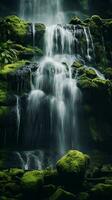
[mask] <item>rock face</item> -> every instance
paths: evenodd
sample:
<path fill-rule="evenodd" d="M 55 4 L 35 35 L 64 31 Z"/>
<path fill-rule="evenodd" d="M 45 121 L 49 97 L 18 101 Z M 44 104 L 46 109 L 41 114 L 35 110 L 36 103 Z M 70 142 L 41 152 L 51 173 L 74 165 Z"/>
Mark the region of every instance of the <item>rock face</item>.
<path fill-rule="evenodd" d="M 56 167 L 58 172 L 61 177 L 62 182 L 65 184 L 70 184 L 68 185 L 74 184 L 78 184 L 78 182 L 82 182 L 88 165 L 89 161 L 89 157 L 86 155 L 78 151 L 76 151 L 72 150 L 68 152 L 67 155 L 66 155 L 60 159 L 57 163 Z M 72 179 L 72 184 L 71 182 Z"/>
<path fill-rule="evenodd" d="M 86 147 L 101 149 L 105 149 L 105 151 L 111 152 L 112 150 L 111 139 L 112 141 L 112 65 L 111 67 L 112 57 L 111 53 L 112 45 L 112 20 L 110 19 L 105 20 L 99 16 L 95 15 L 83 21 L 76 17 L 74 17 L 70 22 L 70 28 L 73 32 L 74 24 L 77 27 L 76 32 L 81 31 L 86 27 L 91 32 L 91 36 L 93 41 L 93 46 L 94 52 L 90 52 L 93 56 L 93 60 L 88 64 L 88 68 L 85 68 L 85 63 L 81 61 L 74 62 L 72 66 L 73 72 L 73 77 L 77 77 L 77 85 L 81 91 L 83 97 L 80 107 L 81 105 L 82 110 L 80 112 L 80 125 L 79 129 L 80 133 L 80 139 L 82 146 L 86 143 Z M 27 101 L 27 95 L 31 88 L 30 81 L 33 81 L 34 74 L 38 67 L 38 65 L 30 64 L 31 60 L 34 55 L 40 58 L 43 54 L 43 39 L 46 28 L 44 24 L 35 24 L 35 36 L 36 46 L 34 49 L 32 46 L 33 29 L 31 24 L 21 19 L 16 16 L 9 16 L 0 19 L 0 89 L 0 127 L 1 133 L 0 138 L 1 138 L 0 142 L 2 145 L 4 136 L 5 138 L 6 125 L 8 125 L 9 135 L 7 141 L 13 138 L 15 143 L 16 138 L 14 139 L 17 126 L 17 115 L 16 110 L 17 98 L 15 97 L 19 96 L 22 116 L 22 121 L 24 118 L 25 108 L 26 110 L 25 104 Z M 81 45 L 86 46 L 87 42 L 80 34 L 76 34 L 76 39 L 80 41 Z M 103 78 L 100 73 L 99 75 L 97 69 L 104 74 Z M 10 138 L 10 132 L 12 132 L 12 137 Z M 24 121 L 20 123 L 24 124 Z"/>
<path fill-rule="evenodd" d="M 17 144 L 16 140 L 17 124 L 17 99 L 19 96 L 19 100 L 21 103 L 21 111 L 24 115 L 26 107 L 25 104 L 27 98 L 28 97 L 24 94 L 27 93 L 31 90 L 31 81 L 33 81 L 33 78 L 34 74 L 38 67 L 38 64 L 34 64 L 30 65 L 30 63 L 31 62 L 22 60 L 15 63 L 6 65 L 0 69 L 0 86 L 1 84 L 0 91 L 1 91 L 0 96 L 0 133 L 1 131 L 0 138 L 0 146 L 4 147 L 4 142 L 10 141 L 10 147 Z M 7 133 L 7 137 L 5 140 L 4 136 L 6 131 Z M 3 143 L 3 139 L 4 137 L 4 141 Z M 23 114 L 22 117 L 24 118 Z"/>
<path fill-rule="evenodd" d="M 11 40 L 17 43 L 22 44 L 29 45 L 33 45 L 32 39 L 33 37 L 33 29 L 32 24 L 29 23 L 21 19 L 16 16 L 9 16 L 0 19 L 0 41 L 5 42 L 8 40 Z M 38 37 L 38 43 L 37 45 L 42 47 L 42 41 L 41 41 L 43 37 L 45 31 L 45 27 L 46 28 L 44 24 L 36 24 L 36 37 Z"/>
<path fill-rule="evenodd" d="M 48 169 L 37 171 L 39 170 L 29 171 L 23 171 L 25 170 L 15 168 L 7 170 L 0 171 L 0 200 L 8 199 L 9 200 L 24 200 L 28 199 L 37 200 L 37 199 L 42 200 L 92 200 L 100 199 L 104 200 L 106 199 L 111 200 L 112 194 L 112 165 L 101 165 L 100 163 L 93 165 L 90 158 L 90 165 L 87 167 L 88 160 L 89 156 L 84 154 L 81 152 L 75 150 L 71 150 L 63 157 L 57 162 L 57 169 Z M 68 181 L 68 185 L 66 185 L 66 181 Z M 86 176 L 85 174 L 86 169 Z"/>

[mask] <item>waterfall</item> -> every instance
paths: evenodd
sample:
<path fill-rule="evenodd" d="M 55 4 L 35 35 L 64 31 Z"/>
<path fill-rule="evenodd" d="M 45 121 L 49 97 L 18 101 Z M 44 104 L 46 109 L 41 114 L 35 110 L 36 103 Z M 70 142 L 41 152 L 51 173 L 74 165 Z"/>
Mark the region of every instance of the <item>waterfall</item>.
<path fill-rule="evenodd" d="M 35 23 L 32 23 L 32 27 L 33 37 L 33 48 L 35 48 Z"/>
<path fill-rule="evenodd" d="M 36 74 L 34 86 L 28 98 L 27 116 L 27 123 L 25 135 L 25 138 L 24 138 L 26 146 L 41 150 L 44 152 L 48 151 L 50 155 L 52 151 L 53 153 L 59 156 L 63 155 L 67 150 L 74 148 L 78 148 L 79 144 L 78 138 L 77 117 L 77 107 L 79 95 L 79 90 L 77 87 L 77 83 L 76 79 L 72 79 L 72 71 L 71 66 L 75 58 L 74 46 L 75 42 L 73 29 L 71 32 L 70 26 L 52 25 L 46 28 L 45 39 L 45 55 L 40 62 L 40 65 L 38 69 Z M 55 156 L 51 158 L 53 162 Z"/>
<path fill-rule="evenodd" d="M 17 122 L 17 143 L 18 145 L 19 136 L 20 122 L 20 109 L 19 102 L 19 98 L 16 94 L 16 108 Z"/>
<path fill-rule="evenodd" d="M 44 55 L 40 61 L 39 59 L 39 68 L 38 68 L 34 78 L 34 81 L 30 80 L 31 84 L 31 91 L 28 96 L 28 100 L 26 118 L 26 123 L 23 138 L 24 147 L 33 150 L 21 152 L 16 152 L 16 154 L 21 163 L 21 167 L 27 170 L 32 168 L 36 168 L 41 169 L 46 166 L 53 166 L 53 163 L 55 163 L 58 157 L 62 156 L 67 150 L 72 149 L 79 149 L 80 144 L 79 142 L 78 119 L 78 106 L 80 102 L 81 96 L 80 92 L 77 86 L 77 75 L 75 79 L 72 78 L 72 70 L 71 66 L 73 62 L 78 60 L 82 61 L 85 65 L 91 62 L 95 57 L 93 40 L 92 39 L 91 33 L 89 28 L 81 25 L 72 25 L 68 24 L 64 25 L 66 21 L 66 17 L 63 10 L 63 0 L 20 0 L 20 10 L 19 15 L 23 18 L 28 20 L 32 22 L 32 27 L 33 37 L 32 39 L 33 47 L 35 47 L 35 23 L 39 22 L 46 24 L 46 29 L 44 39 Z M 19 104 L 19 100 L 17 96 L 17 106 L 16 104 L 18 126 L 17 141 L 19 137 L 20 113 Z M 102 78 L 100 73 L 96 70 L 95 70 L 98 76 Z"/>
<path fill-rule="evenodd" d="M 63 0 L 54 0 L 56 1 L 50 0 L 20 0 L 20 3 L 19 16 L 30 21 L 43 23 L 48 24 L 54 24 L 61 23 L 65 22 L 65 17 L 63 13 L 63 9 L 62 6 Z"/>

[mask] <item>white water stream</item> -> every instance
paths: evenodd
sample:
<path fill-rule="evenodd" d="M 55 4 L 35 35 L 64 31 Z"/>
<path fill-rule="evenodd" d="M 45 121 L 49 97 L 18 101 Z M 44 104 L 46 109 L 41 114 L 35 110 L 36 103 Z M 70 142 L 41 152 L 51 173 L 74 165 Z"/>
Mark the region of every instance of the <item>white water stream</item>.
<path fill-rule="evenodd" d="M 44 46 L 45 52 L 44 56 L 40 62 L 39 67 L 37 71 L 34 84 L 28 98 L 27 115 L 27 122 L 25 135 L 24 137 L 25 145 L 30 147 L 36 150 L 32 151 L 16 152 L 17 155 L 21 163 L 22 168 L 29 169 L 33 160 L 34 169 L 35 168 L 41 169 L 44 165 L 44 160 L 42 155 L 45 155 L 47 151 L 49 160 L 50 158 L 50 163 L 54 162 L 58 156 L 62 156 L 66 151 L 73 148 L 78 149 L 80 144 L 78 139 L 79 135 L 78 130 L 78 118 L 77 114 L 78 106 L 81 96 L 80 92 L 77 86 L 77 80 L 72 78 L 72 70 L 71 66 L 75 60 L 81 60 L 85 63 L 86 61 L 90 63 L 95 55 L 94 50 L 94 46 L 91 34 L 89 28 L 81 26 L 63 25 L 66 21 L 66 17 L 63 11 L 63 5 L 62 0 L 44 0 L 21 0 L 20 7 L 20 16 L 33 22 L 32 28 L 33 30 L 33 47 L 35 47 L 35 22 L 41 22 L 47 24 L 44 41 Z M 18 98 L 17 101 L 17 115 L 19 120 L 19 115 Z M 99 72 L 95 69 L 96 73 L 100 78 L 104 78 Z M 38 150 L 42 152 L 40 156 L 34 152 Z M 86 41 L 85 45 L 81 43 L 82 39 Z"/>

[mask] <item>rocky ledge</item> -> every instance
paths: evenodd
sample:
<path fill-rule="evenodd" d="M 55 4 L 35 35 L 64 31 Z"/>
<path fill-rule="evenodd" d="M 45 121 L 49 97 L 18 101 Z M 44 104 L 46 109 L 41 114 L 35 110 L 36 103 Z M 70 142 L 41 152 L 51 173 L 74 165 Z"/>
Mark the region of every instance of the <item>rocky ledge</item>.
<path fill-rule="evenodd" d="M 0 171 L 0 200 L 25 200 L 27 199 L 37 200 L 95 200 L 100 199 L 104 200 L 106 199 L 111 200 L 112 194 L 112 165 L 107 165 L 97 166 L 93 165 L 91 160 L 89 156 L 81 152 L 74 150 L 70 150 L 65 156 L 58 160 L 55 169 L 47 169 L 39 171 L 40 170 L 29 171 L 25 171 L 21 169 L 17 169 L 13 168 L 13 169 L 4 170 Z"/>

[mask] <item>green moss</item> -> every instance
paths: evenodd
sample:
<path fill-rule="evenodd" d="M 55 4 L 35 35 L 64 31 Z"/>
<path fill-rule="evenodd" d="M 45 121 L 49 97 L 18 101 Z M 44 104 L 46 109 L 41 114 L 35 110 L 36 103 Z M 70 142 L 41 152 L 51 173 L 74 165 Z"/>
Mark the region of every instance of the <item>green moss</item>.
<path fill-rule="evenodd" d="M 97 25 L 102 25 L 102 21 L 101 17 L 97 15 L 93 15 L 91 18 L 91 20 L 95 22 Z"/>
<path fill-rule="evenodd" d="M 43 51 L 40 49 L 36 47 L 34 48 L 30 47 L 32 46 L 26 47 L 25 47 L 19 44 L 13 44 L 13 48 L 17 50 L 18 52 L 18 57 L 21 59 L 26 59 L 26 56 L 28 60 L 34 56 L 35 55 L 39 56 L 43 56 Z"/>
<path fill-rule="evenodd" d="M 32 47 L 26 47 L 20 44 L 14 44 L 12 45 L 15 50 L 16 48 L 16 50 L 21 52 L 24 51 L 33 52 L 34 51 Z"/>
<path fill-rule="evenodd" d="M 39 23 L 35 25 L 35 28 L 37 32 L 41 32 L 43 34 L 44 33 L 46 28 L 44 24 Z"/>
<path fill-rule="evenodd" d="M 7 83 L 4 81 L 0 81 L 0 103 L 2 103 L 6 101 L 7 97 Z M 1 111 L 2 113 L 2 108 Z"/>
<path fill-rule="evenodd" d="M 23 37 L 26 35 L 28 26 L 28 23 L 25 21 L 16 16 L 9 16 L 5 17 L 5 20 L 9 29 L 11 33 L 12 35 L 12 33 L 17 35 L 17 36 L 22 38 Z"/>
<path fill-rule="evenodd" d="M 7 77 L 8 74 L 15 71 L 20 68 L 24 66 L 25 65 L 27 61 L 23 60 L 21 61 L 19 61 L 12 64 L 5 65 L 0 71 L 0 76 Z"/>
<path fill-rule="evenodd" d="M 95 80 L 94 78 L 92 82 L 96 85 L 97 88 L 102 89 L 108 88 L 108 83 L 110 83 L 106 80 L 101 79 L 99 78 L 95 78 Z"/>
<path fill-rule="evenodd" d="M 75 195 L 72 194 L 72 193 L 62 190 L 64 189 L 59 188 L 49 199 L 50 200 L 75 200 Z"/>
<path fill-rule="evenodd" d="M 70 181 L 71 184 L 74 183 L 76 184 L 77 181 L 77 183 L 82 182 L 86 169 L 87 165 L 88 165 L 89 157 L 86 155 L 80 152 L 75 150 L 72 150 L 70 151 L 63 157 L 58 161 L 56 165 L 57 169 L 57 170 L 59 174 L 62 178 L 61 179 L 63 183 L 64 181 L 64 184 L 69 183 L 70 180 L 71 182 Z"/>
<path fill-rule="evenodd" d="M 93 83 L 91 79 L 86 78 L 86 76 L 82 76 L 84 77 L 80 77 L 82 78 L 78 80 L 77 84 L 79 88 L 83 90 L 83 89 L 87 89 L 96 88 L 96 84 L 94 82 Z"/>
<path fill-rule="evenodd" d="M 111 83 L 107 80 L 102 79 L 98 78 L 94 78 L 94 79 L 87 78 L 87 75 L 85 74 L 83 74 L 78 81 L 78 83 L 77 84 L 79 88 L 83 90 L 84 89 L 93 89 L 97 90 L 95 91 L 100 90 L 100 91 L 108 89 L 110 87 L 111 89 Z"/>
<path fill-rule="evenodd" d="M 12 177 L 22 177 L 24 173 L 24 170 L 16 168 L 14 168 L 10 169 L 10 172 L 9 172 Z"/>
<path fill-rule="evenodd" d="M 95 200 L 95 198 L 101 198 L 103 199 L 108 198 L 106 199 L 111 200 L 112 194 L 112 185 L 110 184 L 106 184 L 100 183 L 96 185 L 91 189 L 92 196 Z"/>
<path fill-rule="evenodd" d="M 37 48 L 35 48 L 35 52 L 37 56 L 43 56 L 43 51 L 41 49 Z"/>
<path fill-rule="evenodd" d="M 106 68 L 104 71 L 105 78 L 110 79 L 111 81 L 112 77 L 112 68 L 108 67 L 110 68 Z"/>
<path fill-rule="evenodd" d="M 22 185 L 25 190 L 37 190 L 42 186 L 43 182 L 43 172 L 41 171 L 33 171 L 29 172 L 26 172 L 23 176 L 21 180 L 22 181 Z"/>
<path fill-rule="evenodd" d="M 83 22 L 77 17 L 73 17 L 70 22 L 70 24 L 77 25 L 77 24 L 82 25 L 83 25 Z"/>
<path fill-rule="evenodd" d="M 10 181 L 11 179 L 11 178 L 8 174 L 8 173 L 4 171 L 0 171 L 0 182 L 3 182 L 1 183 L 5 182 L 4 183 Z"/>
<path fill-rule="evenodd" d="M 87 77 L 92 79 L 97 77 L 97 75 L 94 69 L 88 68 L 90 69 L 85 69 L 85 72 Z"/>
<path fill-rule="evenodd" d="M 72 67 L 78 69 L 84 66 L 83 65 L 81 62 L 77 61 L 73 63 Z"/>

